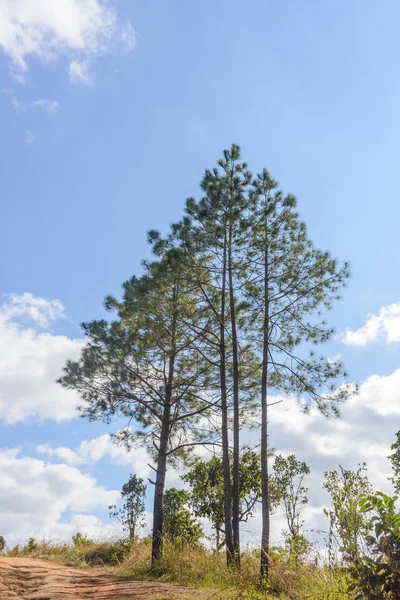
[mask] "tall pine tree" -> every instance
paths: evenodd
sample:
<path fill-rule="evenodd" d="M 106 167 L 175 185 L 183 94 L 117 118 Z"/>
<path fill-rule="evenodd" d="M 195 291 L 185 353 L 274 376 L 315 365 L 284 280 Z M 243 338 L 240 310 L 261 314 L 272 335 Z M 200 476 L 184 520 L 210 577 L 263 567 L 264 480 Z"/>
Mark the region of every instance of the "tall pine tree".
<path fill-rule="evenodd" d="M 305 224 L 300 221 L 296 208 L 296 200 L 292 195 L 284 196 L 265 169 L 253 183 L 251 215 L 251 236 L 248 248 L 249 262 L 252 266 L 247 286 L 249 317 L 249 336 L 261 359 L 262 371 L 260 388 L 261 410 L 262 511 L 261 572 L 263 577 L 268 577 L 269 528 L 270 502 L 267 453 L 268 443 L 268 390 L 281 392 L 298 397 L 305 412 L 315 405 L 324 415 L 338 415 L 338 404 L 346 399 L 349 393 L 349 387 L 339 384 L 344 373 L 342 364 L 317 355 L 308 348 L 328 341 L 333 334 L 333 329 L 328 326 L 323 314 L 330 309 L 340 290 L 345 284 L 349 274 L 348 264 L 339 265 L 329 254 L 315 248 L 308 236 Z"/>
<path fill-rule="evenodd" d="M 186 205 L 186 218 L 173 228 L 172 238 L 176 234 L 185 247 L 197 273 L 203 273 L 208 285 L 200 279 L 196 281 L 205 301 L 212 310 L 218 335 L 218 364 L 220 380 L 221 410 L 221 429 L 225 501 L 225 526 L 227 557 L 229 565 L 234 562 L 238 567 L 240 560 L 240 533 L 239 462 L 240 444 L 239 433 L 246 407 L 251 406 L 251 388 L 248 384 L 248 372 L 251 368 L 251 351 L 241 338 L 241 298 L 246 275 L 245 261 L 246 233 L 246 215 L 249 198 L 248 189 L 252 179 L 246 164 L 240 161 L 240 149 L 234 144 L 230 150 L 226 150 L 216 169 L 206 172 L 201 185 L 205 195 L 199 202 L 189 198 Z M 233 419 L 232 436 L 232 449 L 230 439 L 231 415 Z M 233 457 L 232 468 L 229 461 L 231 449 Z M 233 485 L 231 490 L 231 469 Z"/>
<path fill-rule="evenodd" d="M 199 306 L 191 285 L 185 276 L 187 265 L 179 249 L 168 250 L 160 243 L 157 235 L 152 233 L 149 238 L 160 256 L 159 260 L 145 264 L 145 273 L 139 278 L 133 277 L 125 283 L 122 302 L 110 297 L 106 299 L 106 308 L 118 316 L 114 321 L 95 321 L 83 325 L 87 340 L 79 361 L 69 361 L 60 382 L 64 387 L 78 390 L 83 400 L 82 414 L 90 419 L 109 422 L 117 416 L 125 419 L 127 427 L 115 434 L 116 439 L 131 448 L 135 443 L 145 444 L 156 462 L 154 483 L 153 538 L 152 558 L 154 563 L 160 558 L 162 550 L 164 488 L 168 461 L 183 457 L 198 443 L 209 441 L 207 431 L 197 425 L 219 400 L 208 393 L 210 364 L 198 351 L 201 335 L 210 325 L 209 317 Z"/>

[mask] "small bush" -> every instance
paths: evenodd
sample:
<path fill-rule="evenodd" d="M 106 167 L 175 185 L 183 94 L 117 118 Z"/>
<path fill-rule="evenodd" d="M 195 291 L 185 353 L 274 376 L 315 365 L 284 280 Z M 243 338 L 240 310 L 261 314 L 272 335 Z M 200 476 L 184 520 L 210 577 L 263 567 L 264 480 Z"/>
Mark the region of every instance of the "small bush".
<path fill-rule="evenodd" d="M 85 535 L 79 532 L 76 533 L 76 534 L 72 536 L 72 539 L 74 547 L 83 546 L 88 546 L 92 544 L 93 544 L 93 540 L 92 540 Z"/>
<path fill-rule="evenodd" d="M 127 539 L 123 539 L 113 543 L 107 542 L 97 544 L 93 543 L 87 550 L 82 557 L 85 563 L 92 566 L 97 566 L 108 565 L 115 566 L 120 565 L 125 558 L 132 550 L 135 543 Z"/>
<path fill-rule="evenodd" d="M 12 548 L 13 549 L 8 550 L 7 555 L 8 556 L 12 557 L 21 555 L 20 554 L 20 548 L 18 544 L 17 545 Z"/>
<path fill-rule="evenodd" d="M 2 536 L 0 536 L 0 553 L 1 555 L 4 551 L 6 547 L 6 541 L 4 537 Z"/>
<path fill-rule="evenodd" d="M 31 537 L 30 539 L 29 537 L 28 543 L 26 547 L 26 549 L 28 552 L 32 552 L 36 550 L 37 548 L 37 543 L 35 539 L 36 538 Z"/>

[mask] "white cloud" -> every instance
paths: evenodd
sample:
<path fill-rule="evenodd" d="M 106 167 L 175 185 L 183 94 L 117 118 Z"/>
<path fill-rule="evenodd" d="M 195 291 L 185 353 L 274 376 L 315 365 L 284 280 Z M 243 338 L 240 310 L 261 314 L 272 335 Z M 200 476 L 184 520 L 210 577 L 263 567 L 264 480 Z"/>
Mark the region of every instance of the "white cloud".
<path fill-rule="evenodd" d="M 71 83 L 83 83 L 87 85 L 92 85 L 92 81 L 90 75 L 90 65 L 88 60 L 81 61 L 75 60 L 70 63 L 69 68 L 69 77 Z"/>
<path fill-rule="evenodd" d="M 400 302 L 381 308 L 378 314 L 369 314 L 363 326 L 356 330 L 347 329 L 342 336 L 343 343 L 350 346 L 366 346 L 368 343 L 376 341 L 383 341 L 387 343 L 400 342 Z"/>
<path fill-rule="evenodd" d="M 3 89 L 3 93 L 9 97 L 10 99 L 11 104 L 16 112 L 22 112 L 26 109 L 26 105 L 20 102 L 16 97 L 13 90 L 9 88 L 5 88 L 7 89 Z"/>
<path fill-rule="evenodd" d="M 58 111 L 59 107 L 59 102 L 55 100 L 51 100 L 44 98 L 37 100 L 32 103 L 32 106 L 40 108 L 46 112 L 50 113 L 54 113 Z"/>
<path fill-rule="evenodd" d="M 58 300 L 50 300 L 43 298 L 36 297 L 29 293 L 25 293 L 20 295 L 12 293 L 4 296 L 6 300 L 0 307 L 0 317 L 2 317 L 7 321 L 23 318 L 27 318 L 43 328 L 48 327 L 52 321 L 65 318 L 64 309 L 62 303 Z"/>
<path fill-rule="evenodd" d="M 26 134 L 25 139 L 27 145 L 28 145 L 32 144 L 35 140 L 36 138 L 36 134 L 30 130 L 26 130 Z"/>
<path fill-rule="evenodd" d="M 132 472 L 145 479 L 149 476 L 150 467 L 147 464 L 152 462 L 145 448 L 143 447 L 137 448 L 133 451 L 129 451 L 123 446 L 114 444 L 109 434 L 105 434 L 91 440 L 84 441 L 75 450 L 65 447 L 52 448 L 49 444 L 41 444 L 36 447 L 36 452 L 52 457 L 58 458 L 71 465 L 88 464 L 107 458 L 114 464 L 129 466 Z"/>
<path fill-rule="evenodd" d="M 131 51 L 134 41 L 134 31 L 129 21 L 122 22 L 119 18 L 116 9 L 117 1 L 92 0 L 22 0 L 0 0 L 0 46 L 11 61 L 11 68 L 14 79 L 20 83 L 25 83 L 29 59 L 38 59 L 44 64 L 58 59 L 63 56 L 71 57 L 94 57 L 121 48 Z"/>
<path fill-rule="evenodd" d="M 339 353 L 332 357 L 327 357 L 327 361 L 330 365 L 334 365 L 340 361 L 341 361 L 341 354 Z"/>
<path fill-rule="evenodd" d="M 6 297 L 6 301 L 0 307 L 0 418 L 9 423 L 14 423 L 31 419 L 52 419 L 56 421 L 72 418 L 77 415 L 76 408 L 79 402 L 79 397 L 75 392 L 61 388 L 55 381 L 61 374 L 62 369 L 67 359 L 77 357 L 84 342 L 80 339 L 74 339 L 34 329 L 49 326 L 51 322 L 64 316 L 64 308 L 58 300 L 48 300 L 27 294 L 17 295 L 13 294 Z"/>
<path fill-rule="evenodd" d="M 58 112 L 59 106 L 59 102 L 56 100 L 52 100 L 45 98 L 41 98 L 32 102 L 23 102 L 18 99 L 12 89 L 7 88 L 2 91 L 6 94 L 10 99 L 11 104 L 16 112 L 19 113 L 27 111 L 29 109 L 35 108 L 39 108 L 48 113 L 54 113 Z"/>
<path fill-rule="evenodd" d="M 0 450 L 0 468 L 2 475 L 0 482 L 0 530 L 9 543 L 26 540 L 29 536 L 53 538 L 57 537 L 68 538 L 77 530 L 90 534 L 109 533 L 116 530 L 114 525 L 104 526 L 98 517 L 86 513 L 98 508 L 104 508 L 116 502 L 121 495 L 118 491 L 105 489 L 93 478 L 70 466 L 63 464 L 49 464 L 35 458 L 20 456 L 18 450 Z M 60 521 L 67 510 L 73 513 L 68 524 Z"/>
<path fill-rule="evenodd" d="M 25 111 L 27 107 L 23 104 L 14 96 L 12 96 L 11 99 L 11 103 L 15 111 L 19 113 Z"/>
<path fill-rule="evenodd" d="M 40 454 L 44 454 L 51 457 L 56 457 L 64 462 L 69 465 L 78 465 L 83 463 L 86 461 L 74 451 L 67 447 L 60 447 L 53 449 L 50 445 L 46 444 L 41 444 L 36 447 L 36 452 Z"/>

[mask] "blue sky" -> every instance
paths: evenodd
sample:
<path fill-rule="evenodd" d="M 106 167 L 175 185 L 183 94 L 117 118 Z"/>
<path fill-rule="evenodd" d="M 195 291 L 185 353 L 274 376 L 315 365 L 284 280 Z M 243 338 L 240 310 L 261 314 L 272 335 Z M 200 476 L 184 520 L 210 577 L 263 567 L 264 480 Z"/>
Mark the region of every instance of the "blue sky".
<path fill-rule="evenodd" d="M 114 455 L 103 435 L 106 428 L 72 418 L 73 399 L 64 397 L 53 383 L 65 358 L 79 351 L 80 322 L 101 316 L 104 295 L 119 293 L 121 282 L 140 270 L 140 261 L 148 255 L 145 232 L 152 227 L 167 231 L 169 224 L 180 217 L 186 196 L 199 195 L 199 182 L 205 168 L 213 166 L 222 149 L 237 141 L 252 171 L 267 167 L 283 189 L 298 196 L 300 211 L 316 244 L 351 262 L 353 275 L 343 300 L 330 315 L 339 337 L 325 349 L 329 356 L 342 355 L 352 380 L 363 383 L 357 406 L 348 407 L 341 424 L 327 425 L 314 416 L 297 429 L 287 418 L 273 441 L 275 446 L 291 452 L 294 436 L 297 453 L 316 462 L 314 513 L 321 504 L 318 478 L 324 459 L 354 465 L 362 456 L 339 445 L 346 422 L 356 445 L 372 446 L 371 459 L 382 457 L 377 469 L 384 470 L 385 448 L 376 449 L 371 425 L 379 420 L 386 448 L 398 427 L 400 408 L 398 380 L 400 328 L 397 270 L 400 241 L 399 236 L 400 205 L 397 198 L 397 175 L 400 158 L 399 3 L 388 0 L 380 5 L 371 1 L 334 2 L 265 0 L 204 2 L 108 0 L 0 0 L 1 161 L 0 198 L 0 279 L 3 364 L 10 364 L 11 373 L 0 366 L 0 462 L 5 470 L 37 468 L 46 483 L 54 510 L 45 522 L 21 504 L 22 525 L 14 531 L 8 526 L 9 502 L 0 499 L 0 525 L 16 540 L 34 531 L 66 536 L 79 526 L 103 532 L 101 504 L 80 505 L 71 482 L 79 472 L 93 493 L 113 499 L 131 469 L 132 457 Z M 100 458 L 82 449 L 63 463 L 59 447 L 77 450 L 82 442 L 101 439 L 105 450 Z M 64 483 L 48 483 L 54 464 L 71 484 L 67 506 L 60 501 Z M 13 459 L 5 449 L 22 448 Z M 345 329 L 357 330 L 364 328 L 342 340 Z M 65 307 L 54 312 L 55 298 Z M 326 440 L 331 440 L 330 455 L 326 450 Z M 305 440 L 315 436 L 313 448 Z"/>

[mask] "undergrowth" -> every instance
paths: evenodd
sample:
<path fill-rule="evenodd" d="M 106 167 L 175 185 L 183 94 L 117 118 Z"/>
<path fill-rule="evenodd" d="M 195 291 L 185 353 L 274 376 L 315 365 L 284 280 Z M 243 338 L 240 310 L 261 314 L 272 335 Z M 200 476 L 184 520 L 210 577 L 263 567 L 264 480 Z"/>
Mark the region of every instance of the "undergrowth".
<path fill-rule="evenodd" d="M 259 576 L 259 556 L 257 552 L 249 550 L 242 555 L 240 572 L 226 567 L 224 553 L 216 553 L 203 547 L 191 546 L 165 541 L 163 556 L 156 568 L 151 568 L 151 541 L 146 539 L 133 543 L 126 540 L 96 542 L 78 534 L 73 540 L 72 544 L 45 541 L 37 542 L 31 539 L 24 547 L 19 546 L 7 551 L 7 556 L 39 558 L 51 560 L 78 567 L 99 567 L 111 569 L 120 576 L 174 583 L 208 590 L 203 597 L 215 600 L 233 598 L 237 600 L 256 600 L 278 598 L 290 600 L 350 600 L 354 597 L 348 592 L 348 578 L 345 570 L 339 568 L 331 570 L 306 560 L 294 560 L 281 547 L 271 550 L 269 585 L 260 585 Z"/>

